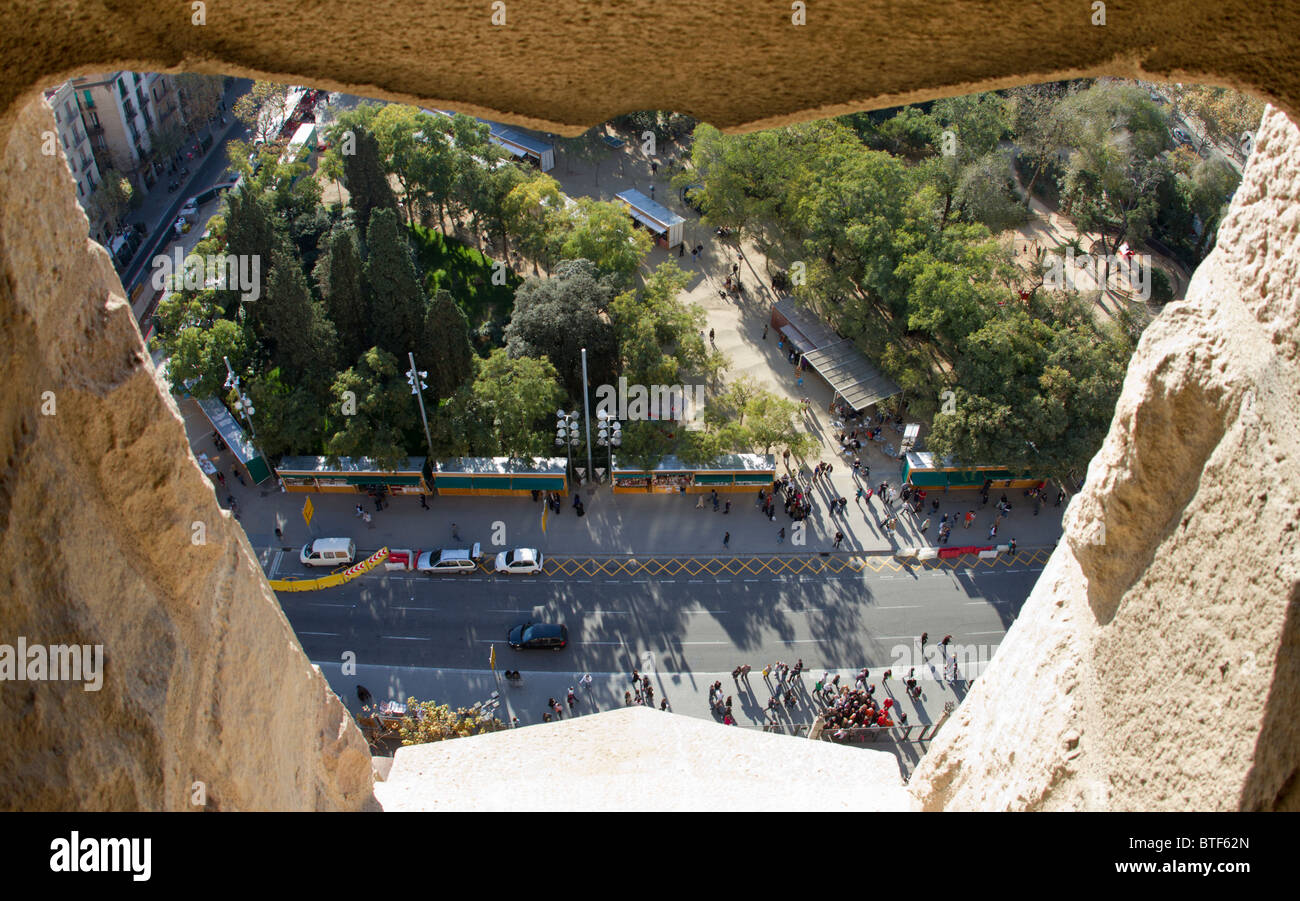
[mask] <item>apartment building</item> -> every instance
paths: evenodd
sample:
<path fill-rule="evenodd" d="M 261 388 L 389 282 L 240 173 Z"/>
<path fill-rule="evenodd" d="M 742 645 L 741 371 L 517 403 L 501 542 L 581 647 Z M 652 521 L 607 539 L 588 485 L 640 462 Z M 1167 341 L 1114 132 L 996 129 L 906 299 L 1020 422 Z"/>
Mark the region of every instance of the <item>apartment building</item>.
<path fill-rule="evenodd" d="M 84 125 L 80 108 L 72 84 L 68 82 L 45 92 L 45 97 L 53 110 L 57 126 L 57 139 L 61 145 L 77 187 L 78 200 L 85 206 L 92 193 L 102 180 L 101 174 Z"/>
<path fill-rule="evenodd" d="M 173 125 L 182 125 L 176 92 L 171 79 L 164 74 L 118 71 L 105 75 L 74 78 L 69 84 L 75 92 L 82 118 L 101 172 L 113 168 L 128 178 L 137 190 L 148 190 L 154 185 L 166 161 L 156 159 L 154 139 Z"/>

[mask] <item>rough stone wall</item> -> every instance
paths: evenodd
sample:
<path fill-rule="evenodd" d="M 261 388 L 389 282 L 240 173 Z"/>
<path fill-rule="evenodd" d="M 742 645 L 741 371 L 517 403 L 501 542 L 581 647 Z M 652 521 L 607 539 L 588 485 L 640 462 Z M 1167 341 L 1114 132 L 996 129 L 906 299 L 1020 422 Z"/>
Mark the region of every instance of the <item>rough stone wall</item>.
<path fill-rule="evenodd" d="M 1186 301 L 1170 305 L 1146 331 L 1129 369 L 1110 434 L 1089 468 L 1088 485 L 1067 510 L 1066 535 L 990 667 L 917 770 L 910 786 L 929 809 L 1299 809 L 1300 693 L 1300 462 L 1295 445 L 1300 434 L 1300 131 L 1279 112 L 1270 111 L 1213 255 L 1195 272 Z"/>
<path fill-rule="evenodd" d="M 0 806 L 11 808 L 189 808 L 191 781 L 205 781 L 212 807 L 352 809 L 371 803 L 370 772 L 361 736 L 302 653 L 235 524 L 225 521 L 186 446 L 175 408 L 159 391 L 106 252 L 91 243 L 61 157 L 40 155 L 41 132 L 54 127 L 36 92 L 72 74 L 169 68 L 256 75 L 396 99 L 442 102 L 524 124 L 550 123 L 565 134 L 631 108 L 675 108 L 725 127 L 750 127 L 924 98 L 1087 74 L 1146 75 L 1249 87 L 1295 115 L 1300 88 L 1294 68 L 1300 7 L 1286 3 L 1143 0 L 1109 4 L 1107 27 L 1092 28 L 1084 0 L 1043 0 L 1026 7 L 957 0 L 827 1 L 810 4 L 808 27 L 792 28 L 788 9 L 759 0 L 683 8 L 649 0 L 615 3 L 509 0 L 506 27 L 490 25 L 490 3 L 233 0 L 207 4 L 207 24 L 191 25 L 191 3 L 9 0 L 0 10 L 0 236 L 0 461 L 0 640 L 103 642 L 109 659 L 103 692 L 55 684 L 0 689 L 6 765 L 0 773 Z M 928 808 L 1295 807 L 1296 615 L 1296 242 L 1297 139 L 1293 125 L 1273 114 L 1213 259 L 1196 277 L 1187 302 L 1163 315 L 1143 340 L 1106 446 L 1090 468 L 1090 490 L 1071 507 L 1068 535 L 998 656 L 912 783 Z M 56 415 L 41 416 L 41 391 L 55 391 Z M 207 524 L 207 545 L 190 544 L 192 522 Z"/>
<path fill-rule="evenodd" d="M 153 368 L 106 251 L 88 239 L 88 225 L 62 157 L 41 154 L 42 132 L 55 127 L 50 108 L 38 99 L 12 118 L 0 162 L 0 357 L 5 385 L 0 415 L 0 642 L 103 644 L 105 680 L 101 690 L 87 693 L 79 682 L 6 682 L 0 688 L 5 766 L 0 767 L 0 807 L 12 809 L 192 809 L 192 782 L 203 781 L 210 809 L 355 809 L 372 802 L 368 747 L 346 711 L 301 650 L 240 529 L 217 505 L 211 484 L 190 454 L 178 409 L 155 383 Z M 192 544 L 194 522 L 206 529 L 206 544 Z"/>

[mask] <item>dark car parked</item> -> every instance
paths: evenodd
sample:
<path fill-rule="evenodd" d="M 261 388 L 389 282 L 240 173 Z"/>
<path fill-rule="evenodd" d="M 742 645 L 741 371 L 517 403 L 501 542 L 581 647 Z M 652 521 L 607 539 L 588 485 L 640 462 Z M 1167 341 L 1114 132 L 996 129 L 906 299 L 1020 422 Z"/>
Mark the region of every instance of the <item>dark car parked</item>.
<path fill-rule="evenodd" d="M 511 649 L 543 649 L 562 650 L 567 644 L 567 627 L 561 624 L 545 624 L 528 622 L 516 626 L 509 630 L 507 640 Z"/>

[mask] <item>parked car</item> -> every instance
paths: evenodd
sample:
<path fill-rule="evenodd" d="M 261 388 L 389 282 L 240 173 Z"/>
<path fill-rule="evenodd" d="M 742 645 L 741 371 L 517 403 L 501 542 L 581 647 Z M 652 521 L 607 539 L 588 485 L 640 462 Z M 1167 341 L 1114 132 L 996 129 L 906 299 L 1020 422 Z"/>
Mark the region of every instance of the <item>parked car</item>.
<path fill-rule="evenodd" d="M 1180 144 L 1190 144 L 1191 142 L 1189 135 L 1185 130 L 1179 127 L 1175 127 L 1171 132 L 1172 135 L 1176 142 Z"/>
<path fill-rule="evenodd" d="M 300 563 L 309 566 L 334 566 L 353 563 L 355 555 L 355 544 L 350 538 L 320 538 L 304 546 L 300 553 Z"/>
<path fill-rule="evenodd" d="M 481 552 L 480 544 L 475 543 L 471 549 L 447 549 L 424 551 L 417 556 L 417 571 L 430 573 L 431 575 L 448 573 L 457 574 L 467 574 L 477 571 Z"/>
<path fill-rule="evenodd" d="M 507 636 L 507 642 L 512 649 L 549 649 L 558 651 L 567 646 L 567 628 L 562 624 L 546 624 L 527 622 L 511 628 Z"/>
<path fill-rule="evenodd" d="M 518 548 L 511 551 L 498 553 L 495 559 L 495 569 L 496 573 L 515 574 L 535 574 L 541 572 L 544 564 L 543 556 L 538 550 L 530 548 Z"/>
<path fill-rule="evenodd" d="M 185 217 L 195 216 L 199 208 L 199 202 L 195 196 L 187 199 L 180 209 L 179 215 Z"/>

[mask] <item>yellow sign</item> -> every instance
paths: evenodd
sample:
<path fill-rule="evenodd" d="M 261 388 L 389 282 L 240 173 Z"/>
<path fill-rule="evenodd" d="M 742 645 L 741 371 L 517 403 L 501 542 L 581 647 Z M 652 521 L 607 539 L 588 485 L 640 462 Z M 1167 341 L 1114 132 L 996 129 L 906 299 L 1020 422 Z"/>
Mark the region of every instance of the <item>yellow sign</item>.
<path fill-rule="evenodd" d="M 314 513 L 314 507 L 311 498 L 309 497 L 305 499 L 304 506 L 302 510 L 302 515 L 307 526 L 310 526 L 311 519 Z"/>
<path fill-rule="evenodd" d="M 547 515 L 549 509 L 549 502 L 545 503 L 541 520 L 541 527 L 545 535 L 546 531 Z"/>
<path fill-rule="evenodd" d="M 493 672 L 495 672 L 496 661 L 495 646 L 496 645 L 492 645 L 490 652 L 490 666 Z"/>

